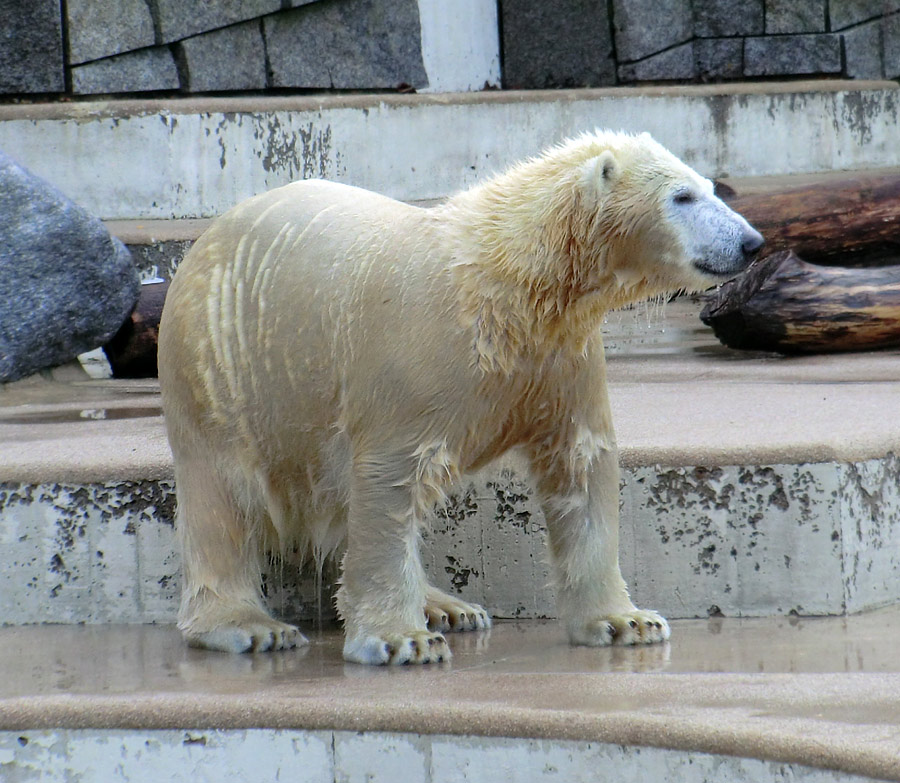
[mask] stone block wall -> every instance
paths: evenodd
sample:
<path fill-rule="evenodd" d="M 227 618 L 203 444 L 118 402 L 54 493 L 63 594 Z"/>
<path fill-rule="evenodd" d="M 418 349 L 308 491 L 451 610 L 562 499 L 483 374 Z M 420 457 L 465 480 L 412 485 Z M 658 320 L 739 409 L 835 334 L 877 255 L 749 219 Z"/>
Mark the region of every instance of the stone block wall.
<path fill-rule="evenodd" d="M 900 0 L 610 0 L 500 0 L 504 88 L 590 87 L 667 81 L 712 82 L 740 79 L 814 77 L 877 79 L 900 78 Z"/>
<path fill-rule="evenodd" d="M 77 96 L 155 91 L 206 92 L 261 90 L 270 88 L 384 90 L 426 87 L 428 82 L 423 63 L 418 0 L 151 0 L 68 0 L 61 6 L 59 0 L 0 0 L 0 94 L 68 93 Z"/>
<path fill-rule="evenodd" d="M 666 81 L 699 82 L 747 79 L 818 77 L 876 79 L 900 77 L 900 0 L 509 0 L 129 0 L 0 0 L 0 100 L 29 96 L 83 96 L 152 93 L 182 94 L 277 90 L 471 90 L 501 86 L 510 89 L 610 86 Z"/>

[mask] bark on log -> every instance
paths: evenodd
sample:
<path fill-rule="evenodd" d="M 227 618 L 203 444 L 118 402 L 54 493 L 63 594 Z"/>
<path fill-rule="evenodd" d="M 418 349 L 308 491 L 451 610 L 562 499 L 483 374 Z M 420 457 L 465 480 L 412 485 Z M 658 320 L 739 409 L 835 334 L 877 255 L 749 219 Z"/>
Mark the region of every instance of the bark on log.
<path fill-rule="evenodd" d="M 857 253 L 888 255 L 900 255 L 900 174 L 881 174 L 824 181 L 814 185 L 758 194 L 730 195 L 723 188 L 722 197 L 730 207 L 744 216 L 766 239 L 765 253 L 791 249 L 807 260 L 825 263 L 846 263 Z"/>
<path fill-rule="evenodd" d="M 142 286 L 139 300 L 133 312 L 113 338 L 103 348 L 115 378 L 148 378 L 157 376 L 157 349 L 158 327 L 169 283 L 165 282 L 147 284 Z"/>
<path fill-rule="evenodd" d="M 701 313 L 701 320 L 713 328 L 720 341 L 729 347 L 750 350 L 777 351 L 783 353 L 820 353 L 865 350 L 900 346 L 900 266 L 842 268 L 819 266 L 805 262 L 792 251 L 773 254 L 756 262 L 740 276 L 726 283 L 708 299 Z"/>

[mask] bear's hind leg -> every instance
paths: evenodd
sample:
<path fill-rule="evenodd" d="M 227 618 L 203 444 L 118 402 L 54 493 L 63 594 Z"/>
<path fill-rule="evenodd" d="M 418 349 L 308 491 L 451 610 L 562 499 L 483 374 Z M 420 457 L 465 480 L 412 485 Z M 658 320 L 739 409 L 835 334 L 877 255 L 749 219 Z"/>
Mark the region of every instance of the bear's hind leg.
<path fill-rule="evenodd" d="M 188 643 L 192 646 L 234 653 L 265 651 L 292 648 L 308 642 L 296 627 L 273 619 L 264 606 L 260 592 L 260 561 L 259 532 L 244 516 L 222 478 L 206 458 L 176 460 L 177 526 L 182 552 L 184 579 L 178 625 Z"/>

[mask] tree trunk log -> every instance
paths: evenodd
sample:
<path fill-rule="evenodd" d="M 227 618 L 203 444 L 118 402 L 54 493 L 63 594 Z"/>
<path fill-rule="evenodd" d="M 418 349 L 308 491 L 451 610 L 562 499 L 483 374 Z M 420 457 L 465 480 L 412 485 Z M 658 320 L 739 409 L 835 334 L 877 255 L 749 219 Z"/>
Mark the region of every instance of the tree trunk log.
<path fill-rule="evenodd" d="M 142 285 L 139 300 L 133 312 L 113 338 L 103 348 L 115 378 L 148 378 L 157 376 L 157 350 L 158 328 L 164 302 L 169 285 L 166 281 Z"/>
<path fill-rule="evenodd" d="M 701 313 L 701 320 L 713 328 L 720 341 L 729 347 L 748 350 L 777 351 L 783 353 L 817 353 L 851 351 L 900 346 L 900 266 L 842 268 L 817 266 L 806 262 L 791 251 L 773 254 L 755 263 L 740 276 L 726 283 L 708 299 Z"/>
<path fill-rule="evenodd" d="M 825 181 L 814 185 L 758 194 L 728 194 L 729 188 L 722 188 L 722 196 L 731 208 L 744 216 L 766 239 L 765 253 L 791 249 L 806 259 L 822 263 L 848 263 L 856 253 L 900 256 L 900 174 L 883 174 Z"/>

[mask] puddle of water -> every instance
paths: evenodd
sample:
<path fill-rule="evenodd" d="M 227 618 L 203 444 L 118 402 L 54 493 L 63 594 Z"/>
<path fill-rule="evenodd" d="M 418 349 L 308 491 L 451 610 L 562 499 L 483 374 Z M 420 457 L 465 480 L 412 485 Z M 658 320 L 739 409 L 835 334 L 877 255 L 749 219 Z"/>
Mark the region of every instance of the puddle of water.
<path fill-rule="evenodd" d="M 114 420 L 157 417 L 163 415 L 161 407 L 156 406 L 146 407 L 90 408 L 80 409 L 31 411 L 12 413 L 0 414 L 0 424 L 54 424 L 101 420 Z"/>

